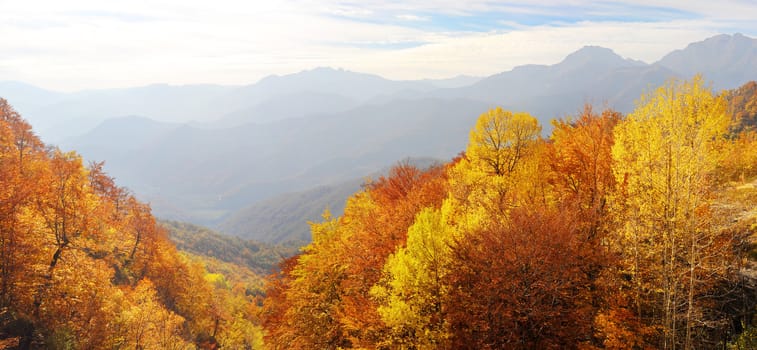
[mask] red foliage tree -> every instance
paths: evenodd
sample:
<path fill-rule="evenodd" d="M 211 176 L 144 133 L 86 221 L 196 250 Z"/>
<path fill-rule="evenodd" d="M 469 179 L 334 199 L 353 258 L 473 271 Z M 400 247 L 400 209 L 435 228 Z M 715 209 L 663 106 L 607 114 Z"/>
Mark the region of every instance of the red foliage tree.
<path fill-rule="evenodd" d="M 587 277 L 582 271 L 581 246 L 576 234 L 578 227 L 576 220 L 569 211 L 519 208 L 513 211 L 509 220 L 465 237 L 454 244 L 452 271 L 447 277 L 450 288 L 447 305 L 452 347 L 463 349 L 556 349 L 575 348 L 581 343 L 591 339 L 592 308 L 587 298 L 589 285 Z"/>

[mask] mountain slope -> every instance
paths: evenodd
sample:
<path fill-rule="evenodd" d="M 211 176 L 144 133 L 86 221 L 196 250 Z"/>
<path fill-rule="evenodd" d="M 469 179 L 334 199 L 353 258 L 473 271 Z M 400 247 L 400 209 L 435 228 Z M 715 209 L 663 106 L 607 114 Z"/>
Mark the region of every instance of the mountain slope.
<path fill-rule="evenodd" d="M 729 107 L 729 112 L 733 114 L 739 124 L 737 125 L 736 130 L 742 130 L 746 129 L 753 130 L 757 127 L 757 82 L 753 81 L 750 81 L 737 89 L 731 90 L 727 96 Z"/>
<path fill-rule="evenodd" d="M 176 86 L 158 84 L 143 87 L 86 91 L 64 95 L 60 98 L 49 103 L 22 110 L 40 134 L 55 142 L 80 135 L 95 127 L 101 122 L 107 119 L 132 115 L 147 116 L 158 121 L 167 122 L 202 120 L 213 115 L 221 106 L 215 105 L 214 100 L 235 88 L 212 85 L 198 85 Z"/>
<path fill-rule="evenodd" d="M 145 199 L 150 201 L 158 214 L 168 218 L 212 225 L 241 208 L 280 194 L 307 190 L 317 186 L 335 184 L 369 174 L 394 161 L 410 156 L 427 156 L 448 160 L 464 148 L 468 127 L 481 113 L 494 106 L 519 111 L 528 111 L 539 119 L 548 134 L 551 119 L 573 114 L 586 102 L 628 112 L 642 92 L 655 88 L 671 77 L 686 75 L 660 64 L 649 65 L 619 56 L 608 48 L 584 47 L 555 65 L 527 65 L 486 78 L 467 86 L 437 89 L 434 81 L 391 81 L 377 76 L 327 68 L 320 68 L 289 75 L 268 77 L 255 84 L 211 92 L 182 106 L 170 98 L 166 98 L 166 113 L 195 107 L 194 113 L 211 110 L 215 115 L 202 117 L 215 123 L 160 125 L 137 119 L 121 119 L 120 123 L 131 123 L 135 125 L 103 123 L 98 131 L 62 142 L 65 147 L 79 149 L 88 160 L 107 160 L 107 169 Z M 108 101 L 90 106 L 95 110 L 104 106 L 120 106 L 119 115 L 148 115 L 129 111 L 148 111 L 140 103 L 153 100 L 144 96 L 151 89 L 137 91 L 99 92 Z M 747 47 L 754 40 L 738 36 L 725 36 L 733 52 L 753 52 Z M 735 64 L 752 56 L 731 54 L 716 67 L 732 65 L 748 74 L 750 68 Z M 154 87 L 156 96 L 162 91 L 181 87 Z M 56 120 L 55 109 L 50 109 L 49 120 Z M 717 50 L 720 46 L 707 44 L 706 50 Z M 165 92 L 169 96 L 191 96 Z M 724 41 L 717 37 L 704 42 Z M 119 100 L 114 94 L 131 99 Z"/>
<path fill-rule="evenodd" d="M 107 158 L 106 168 L 144 198 L 152 202 L 154 210 L 162 217 L 210 224 L 232 211 L 259 200 L 283 193 L 302 190 L 356 178 L 372 173 L 398 160 L 410 156 L 427 156 L 447 160 L 464 148 L 468 125 L 490 106 L 484 103 L 462 100 L 423 99 L 398 101 L 382 105 L 367 105 L 341 113 L 313 118 L 291 119 L 265 124 L 250 124 L 228 129 L 200 129 L 185 125 L 171 129 L 138 149 L 123 149 Z M 84 139 L 71 140 L 67 147 L 77 147 L 88 160 L 100 151 L 97 145 Z M 111 132 L 121 132 L 124 138 L 136 137 L 149 131 L 118 128 Z M 175 210 L 168 207 L 169 202 L 180 207 Z"/>
<path fill-rule="evenodd" d="M 0 99 L 0 237 L 3 251 L 0 267 L 4 289 L 0 293 L 4 301 L 0 315 L 0 347 L 25 349 L 190 348 L 217 348 L 218 343 L 233 349 L 260 348 L 262 335 L 255 296 L 246 292 L 261 288 L 260 278 L 251 273 L 240 279 L 231 278 L 189 262 L 176 249 L 156 223 L 148 205 L 139 202 L 97 166 L 87 168 L 76 152 L 66 152 L 44 144 L 25 121 L 4 100 Z"/>
<path fill-rule="evenodd" d="M 703 41 L 690 44 L 684 49 L 674 51 L 663 57 L 658 64 L 680 73 L 687 77 L 700 73 L 709 81 L 713 81 L 714 89 L 730 89 L 735 88 L 751 80 L 757 79 L 757 39 L 753 39 L 740 34 L 729 35 L 724 34 L 709 38 Z"/>
<path fill-rule="evenodd" d="M 170 240 L 175 244 L 177 249 L 199 256 L 217 259 L 228 263 L 246 267 L 260 276 L 265 276 L 275 269 L 279 261 L 286 257 L 296 254 L 297 247 L 288 247 L 274 246 L 221 234 L 207 228 L 187 223 L 172 221 L 161 221 L 160 225 L 168 231 Z"/>
<path fill-rule="evenodd" d="M 311 235 L 309 222 L 321 222 L 323 213 L 327 208 L 332 216 L 341 216 L 343 212 L 347 198 L 364 187 L 365 183 L 387 175 L 389 171 L 388 166 L 379 171 L 366 176 L 330 185 L 320 186 L 307 190 L 283 194 L 254 203 L 228 215 L 225 219 L 215 226 L 219 231 L 244 238 L 271 244 L 291 243 L 299 244 L 311 241 Z M 420 169 L 426 169 L 443 161 L 430 158 L 408 158 L 398 163 L 412 165 Z"/>
<path fill-rule="evenodd" d="M 0 97 L 12 102 L 17 110 L 22 113 L 25 111 L 33 110 L 42 106 L 55 103 L 65 98 L 66 94 L 56 92 L 43 89 L 35 86 L 20 82 L 14 81 L 0 81 Z"/>
<path fill-rule="evenodd" d="M 256 83 L 244 86 L 188 85 L 178 86 L 158 84 L 132 88 L 93 90 L 65 94 L 52 92 L 21 83 L 13 82 L 0 82 L 0 96 L 8 97 L 10 102 L 18 105 L 18 110 L 25 115 L 40 134 L 55 142 L 80 135 L 93 128 L 106 119 L 131 115 L 147 116 L 158 121 L 187 123 L 195 121 L 204 123 L 229 115 L 236 115 L 237 123 L 254 122 L 255 118 L 244 120 L 245 115 L 257 108 L 265 112 L 270 100 L 293 98 L 309 93 L 325 94 L 359 102 L 363 102 L 382 95 L 391 95 L 406 91 L 427 91 L 437 88 L 433 81 L 394 81 L 372 75 L 328 68 L 318 68 L 282 76 L 269 76 Z M 338 112 L 357 105 L 342 100 L 334 109 L 325 104 L 316 110 L 325 113 Z M 267 117 L 265 121 L 282 119 L 288 116 L 276 115 Z M 303 113 L 295 113 L 287 117 L 301 117 Z M 281 111 L 282 107 L 277 107 L 273 112 Z"/>
<path fill-rule="evenodd" d="M 273 97 L 294 94 L 308 91 L 312 91 L 343 96 L 357 100 L 364 101 L 376 96 L 395 93 L 405 90 L 430 90 L 436 87 L 431 82 L 415 81 L 393 81 L 374 75 L 324 67 L 281 76 L 269 76 L 252 85 L 244 86 L 218 100 L 218 102 L 235 107 L 235 109 L 259 103 Z"/>
<path fill-rule="evenodd" d="M 310 241 L 310 228 L 307 222 L 320 222 L 322 213 L 327 209 L 335 216 L 341 215 L 344 209 L 345 201 L 348 197 L 359 190 L 364 181 L 361 178 L 334 185 L 321 186 L 306 191 L 284 194 L 257 202 L 231 214 L 216 227 L 221 231 L 232 235 L 275 244 L 292 241 L 304 243 Z"/>
<path fill-rule="evenodd" d="M 622 112 L 628 112 L 633 105 L 632 101 L 651 85 L 655 86 L 676 74 L 672 71 L 660 67 L 650 66 L 642 62 L 623 58 L 609 49 L 595 46 L 587 46 L 569 55 L 562 61 L 554 65 L 526 65 L 484 79 L 473 85 L 458 89 L 451 89 L 439 92 L 446 96 L 458 96 L 490 102 L 517 110 L 527 110 L 538 118 L 548 128 L 549 120 L 573 113 L 576 107 L 588 102 L 599 104 L 605 104 Z"/>
<path fill-rule="evenodd" d="M 267 123 L 289 119 L 302 118 L 324 114 L 342 112 L 358 106 L 358 100 L 340 95 L 315 91 L 305 91 L 295 93 L 275 96 L 260 103 L 225 115 L 205 125 L 214 128 L 236 126 L 251 123 Z"/>

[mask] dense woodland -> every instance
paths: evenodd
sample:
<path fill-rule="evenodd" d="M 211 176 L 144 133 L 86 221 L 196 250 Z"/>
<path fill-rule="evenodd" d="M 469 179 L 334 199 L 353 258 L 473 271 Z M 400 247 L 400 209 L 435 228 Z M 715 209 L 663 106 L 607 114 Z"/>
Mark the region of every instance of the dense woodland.
<path fill-rule="evenodd" d="M 251 292 L 250 278 L 234 268 L 235 275 L 218 272 L 231 270 L 222 262 L 180 253 L 168 238 L 166 231 L 158 226 L 147 205 L 139 202 L 125 189 L 118 187 L 102 170 L 102 164 L 83 165 L 81 157 L 76 154 L 45 146 L 33 133 L 28 123 L 4 100 L 0 99 L 0 348 L 93 349 L 112 349 L 261 348 L 262 335 L 257 316 L 261 296 Z"/>
<path fill-rule="evenodd" d="M 495 109 L 482 114 L 470 134 L 467 150 L 451 162 L 422 170 L 402 164 L 349 198 L 343 216 L 335 218 L 325 212 L 323 222 L 312 224 L 313 241 L 300 254 L 282 262 L 280 271 L 268 278 L 263 315 L 266 345 L 273 349 L 326 349 L 349 348 L 408 349 L 699 349 L 714 348 L 751 349 L 757 347 L 755 320 L 757 298 L 756 239 L 757 222 L 755 176 L 757 172 L 757 139 L 752 127 L 754 101 L 753 84 L 731 93 L 713 94 L 698 77 L 686 82 L 674 81 L 640 98 L 636 109 L 627 116 L 586 106 L 578 115 L 554 121 L 551 136 L 542 138 L 542 127 L 532 115 Z"/>
<path fill-rule="evenodd" d="M 757 142 L 754 83 L 716 96 L 697 78 L 687 82 L 674 81 L 641 98 L 635 111 L 626 116 L 586 105 L 576 116 L 553 121 L 551 136 L 542 138 L 542 127 L 532 115 L 496 109 L 483 113 L 471 131 L 467 149 L 451 162 L 422 169 L 403 163 L 350 197 L 340 218 L 324 213 L 323 222 L 312 223 L 312 241 L 264 280 L 259 275 L 288 250 L 225 238 L 206 230 L 176 222 L 157 223 L 149 208 L 103 173 L 102 163 L 84 165 L 80 156 L 44 145 L 5 100 L 0 100 L 0 347 L 67 349 L 156 349 L 215 348 L 326 349 L 349 348 L 418 349 L 724 348 L 745 349 L 757 347 L 757 235 Z"/>

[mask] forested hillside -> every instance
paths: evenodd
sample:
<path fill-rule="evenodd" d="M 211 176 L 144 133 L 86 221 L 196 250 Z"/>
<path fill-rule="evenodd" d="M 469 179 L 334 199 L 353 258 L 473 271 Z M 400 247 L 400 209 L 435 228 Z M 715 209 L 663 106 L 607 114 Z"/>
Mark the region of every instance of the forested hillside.
<path fill-rule="evenodd" d="M 157 223 L 149 208 L 105 174 L 99 162 L 85 166 L 79 155 L 44 145 L 5 100 L 0 100 L 0 348 L 101 349 L 269 348 L 276 349 L 399 348 L 499 349 L 754 348 L 757 337 L 757 166 L 757 137 L 753 128 L 754 83 L 716 96 L 697 78 L 690 81 L 673 81 L 640 99 L 636 109 L 626 116 L 611 110 L 598 111 L 587 105 L 575 116 L 553 121 L 551 135 L 544 139 L 539 121 L 527 113 L 494 108 L 480 116 L 470 132 L 467 149 L 451 162 L 422 169 L 403 162 L 347 199 L 342 216 L 324 214 L 322 222 L 311 224 L 312 242 L 293 257 L 285 259 L 265 281 L 258 276 L 295 250 L 226 237 L 204 228 L 175 222 Z"/>
<path fill-rule="evenodd" d="M 733 114 L 738 126 L 736 130 L 742 130 L 747 129 L 754 130 L 757 125 L 757 82 L 751 81 L 742 86 L 729 92 L 728 96 L 729 108 L 729 112 Z"/>
<path fill-rule="evenodd" d="M 260 297 L 252 293 L 255 282 L 249 284 L 251 276 L 227 278 L 222 273 L 224 266 L 205 259 L 179 253 L 167 237 L 166 231 L 157 225 L 148 205 L 139 202 L 125 189 L 117 186 L 102 170 L 102 164 L 83 165 L 81 157 L 74 153 L 46 146 L 33 133 L 30 127 L 5 100 L 0 99 L 0 348 L 92 349 L 145 349 L 228 348 L 239 349 L 263 346 L 257 311 Z M 205 266 L 219 271 L 207 271 Z"/>
<path fill-rule="evenodd" d="M 299 246 L 293 244 L 285 246 L 281 245 L 271 245 L 255 241 L 242 239 L 238 237 L 224 235 L 207 228 L 186 223 L 171 221 L 161 221 L 160 225 L 168 230 L 169 238 L 176 246 L 178 250 L 201 256 L 217 259 L 241 267 L 245 267 L 256 273 L 264 276 L 272 271 L 282 259 L 297 254 Z"/>
<path fill-rule="evenodd" d="M 726 95 L 714 95 L 698 77 L 686 82 L 673 81 L 642 97 L 635 110 L 625 117 L 611 110 L 598 111 L 587 105 L 578 115 L 554 121 L 551 136 L 543 139 L 539 122 L 528 113 L 493 109 L 481 115 L 471 131 L 466 152 L 447 164 L 424 170 L 402 164 L 348 199 L 343 215 L 335 218 L 326 213 L 322 222 L 312 225 L 312 242 L 298 255 L 282 262 L 280 271 L 268 278 L 263 314 L 266 342 L 271 349 L 379 348 L 384 349 L 660 349 L 755 348 L 757 288 L 756 258 L 757 196 L 756 182 L 757 142 L 750 132 L 735 133 Z"/>
<path fill-rule="evenodd" d="M 344 182 L 331 185 L 317 187 L 310 190 L 283 194 L 251 205 L 231 214 L 226 219 L 216 226 L 223 233 L 270 244 L 302 246 L 310 242 L 310 227 L 308 223 L 320 221 L 324 209 L 328 209 L 332 214 L 338 216 L 343 213 L 346 199 L 352 194 L 360 189 L 373 178 L 377 178 L 388 173 L 391 167 L 386 167 L 380 171 Z M 405 158 L 402 162 L 424 169 L 441 162 L 433 158 Z"/>

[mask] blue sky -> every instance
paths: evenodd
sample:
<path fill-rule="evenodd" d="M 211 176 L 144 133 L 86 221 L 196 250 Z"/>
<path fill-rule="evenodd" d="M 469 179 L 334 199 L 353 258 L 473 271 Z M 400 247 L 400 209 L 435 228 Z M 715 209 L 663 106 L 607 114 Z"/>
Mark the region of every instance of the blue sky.
<path fill-rule="evenodd" d="M 652 62 L 673 50 L 716 34 L 737 32 L 757 38 L 757 1 L 733 0 L 717 1 L 583 1 L 529 1 L 321 0 L 244 1 L 240 0 L 163 0 L 107 1 L 103 0 L 21 1 L 0 0 L 0 80 L 18 80 L 54 90 L 71 91 L 83 89 L 136 86 L 154 83 L 186 84 L 203 83 L 228 84 L 249 84 L 271 74 L 286 74 L 321 66 L 329 66 L 376 74 L 393 79 L 445 78 L 461 74 L 483 76 L 505 71 L 522 64 L 552 64 L 585 45 L 597 45 L 610 48 L 622 56 Z"/>

